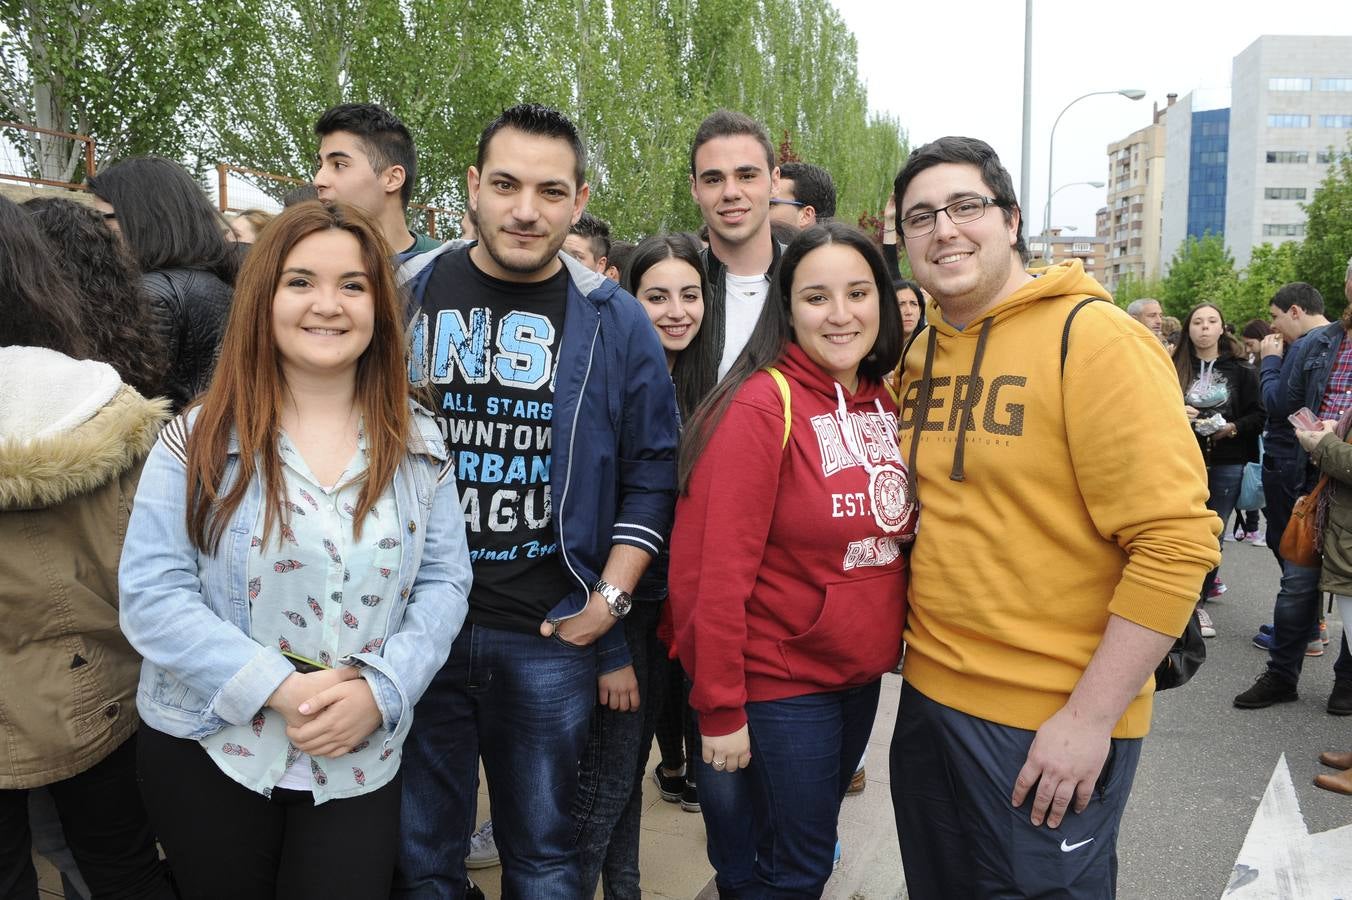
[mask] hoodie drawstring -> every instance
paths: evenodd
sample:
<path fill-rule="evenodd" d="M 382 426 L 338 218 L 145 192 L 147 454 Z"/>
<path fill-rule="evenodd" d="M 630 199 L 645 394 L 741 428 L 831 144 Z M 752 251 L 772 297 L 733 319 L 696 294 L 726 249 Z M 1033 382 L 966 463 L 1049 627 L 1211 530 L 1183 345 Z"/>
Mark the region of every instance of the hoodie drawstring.
<path fill-rule="evenodd" d="M 918 478 L 916 464 L 918 445 L 921 433 L 926 423 L 931 393 L 931 376 L 937 341 L 937 329 L 928 326 L 929 335 L 914 416 L 912 436 L 908 454 L 908 469 L 913 479 Z"/>
<path fill-rule="evenodd" d="M 965 396 L 962 398 L 963 412 L 960 419 L 950 479 L 961 482 L 965 480 L 964 466 L 965 432 L 972 427 L 973 412 L 967 400 L 975 390 L 986 343 L 994 324 L 994 318 L 987 318 L 984 323 L 978 339 Z M 956 393 L 953 402 L 959 403 Z"/>

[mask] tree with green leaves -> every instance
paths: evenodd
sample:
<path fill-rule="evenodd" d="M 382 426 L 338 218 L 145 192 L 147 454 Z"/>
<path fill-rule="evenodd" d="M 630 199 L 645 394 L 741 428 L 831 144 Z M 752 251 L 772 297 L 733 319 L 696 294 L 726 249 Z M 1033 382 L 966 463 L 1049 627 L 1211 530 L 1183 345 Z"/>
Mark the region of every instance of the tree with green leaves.
<path fill-rule="evenodd" d="M 130 155 L 154 153 L 185 161 L 205 149 L 202 119 L 218 94 L 219 82 L 233 77 L 249 48 L 238 41 L 238 22 L 253 0 L 222 4 L 205 0 L 0 0 L 0 120 L 93 137 L 97 142 L 98 164 Z M 85 174 L 83 142 L 11 128 L 5 136 L 19 148 L 31 175 L 61 182 L 81 181 Z"/>
<path fill-rule="evenodd" d="M 1201 239 L 1191 235 L 1176 252 L 1170 265 L 1168 273 L 1162 281 L 1160 299 L 1166 314 L 1182 318 L 1198 303 L 1208 302 L 1216 305 L 1225 313 L 1238 293 L 1238 279 L 1233 258 L 1220 235 L 1208 232 Z"/>
<path fill-rule="evenodd" d="M 1331 319 L 1339 315 L 1347 303 L 1344 290 L 1345 276 L 1349 259 L 1352 255 L 1352 135 L 1349 135 L 1347 147 L 1335 154 L 1324 180 L 1314 193 L 1305 209 L 1307 217 L 1306 235 L 1296 256 L 1296 272 L 1298 279 L 1314 285 L 1323 296 Z"/>
<path fill-rule="evenodd" d="M 1163 283 L 1159 278 L 1143 279 L 1138 277 L 1134 274 L 1128 273 L 1119 280 L 1116 289 L 1113 293 L 1113 297 L 1116 304 L 1124 308 L 1137 299 L 1149 298 L 1160 299 L 1163 293 Z"/>
<path fill-rule="evenodd" d="M 1227 317 L 1239 326 L 1254 318 L 1267 319 L 1272 295 L 1283 285 L 1297 280 L 1297 260 L 1301 247 L 1300 242 L 1287 242 L 1275 246 L 1267 242 L 1253 248 L 1249 261 L 1238 284 L 1238 289 L 1231 309 L 1225 310 Z"/>

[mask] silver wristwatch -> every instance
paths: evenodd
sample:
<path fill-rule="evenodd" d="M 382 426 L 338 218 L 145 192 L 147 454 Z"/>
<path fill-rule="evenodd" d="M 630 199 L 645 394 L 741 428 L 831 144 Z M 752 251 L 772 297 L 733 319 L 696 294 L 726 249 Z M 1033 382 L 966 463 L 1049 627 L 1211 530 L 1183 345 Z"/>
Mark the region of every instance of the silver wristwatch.
<path fill-rule="evenodd" d="M 611 615 L 617 618 L 622 618 L 628 614 L 632 606 L 632 599 L 630 594 L 610 584 L 603 579 L 598 579 L 592 589 L 596 593 L 600 595 L 605 599 Z"/>

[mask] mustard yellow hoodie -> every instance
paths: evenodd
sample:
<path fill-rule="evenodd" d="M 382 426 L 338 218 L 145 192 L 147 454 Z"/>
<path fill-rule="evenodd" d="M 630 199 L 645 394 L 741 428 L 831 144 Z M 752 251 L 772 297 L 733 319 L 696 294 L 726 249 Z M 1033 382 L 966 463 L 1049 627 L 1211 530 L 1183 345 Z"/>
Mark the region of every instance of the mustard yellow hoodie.
<path fill-rule="evenodd" d="M 1061 338 L 1066 318 L 1080 299 L 1110 296 L 1075 260 L 1048 269 L 960 332 L 945 322 L 935 303 L 926 311 L 930 329 L 920 335 L 903 360 L 900 438 L 903 456 L 909 458 L 917 421 L 923 422 L 914 451 L 921 513 L 912 556 L 905 678 L 927 697 L 965 713 L 1012 727 L 1036 729 L 1064 704 L 1097 648 L 1111 613 L 1164 634 L 1180 635 L 1193 609 L 1204 574 L 1218 562 L 1219 519 L 1204 506 L 1208 493 L 1203 460 L 1184 413 L 1173 368 L 1158 340 L 1111 302 L 1088 303 L 1073 320 L 1064 373 L 1061 369 Z M 1142 737 L 1149 729 L 1154 680 L 1148 681 L 1114 729 L 1114 737 Z"/>

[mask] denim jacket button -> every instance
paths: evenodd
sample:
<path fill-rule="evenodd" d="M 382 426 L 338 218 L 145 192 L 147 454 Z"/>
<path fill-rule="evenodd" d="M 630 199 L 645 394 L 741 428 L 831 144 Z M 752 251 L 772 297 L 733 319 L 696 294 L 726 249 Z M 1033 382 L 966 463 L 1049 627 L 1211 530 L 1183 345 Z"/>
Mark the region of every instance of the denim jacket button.
<path fill-rule="evenodd" d="M 406 599 L 409 595 L 410 592 L 408 588 L 404 588 L 401 592 L 401 598 Z"/>
<path fill-rule="evenodd" d="M 117 702 L 112 702 L 104 710 L 105 717 L 111 720 L 118 717 L 120 710 L 120 704 Z"/>
<path fill-rule="evenodd" d="M 416 532 L 417 528 L 416 524 L 413 520 L 409 520 L 407 527 L 409 533 L 412 534 Z"/>

